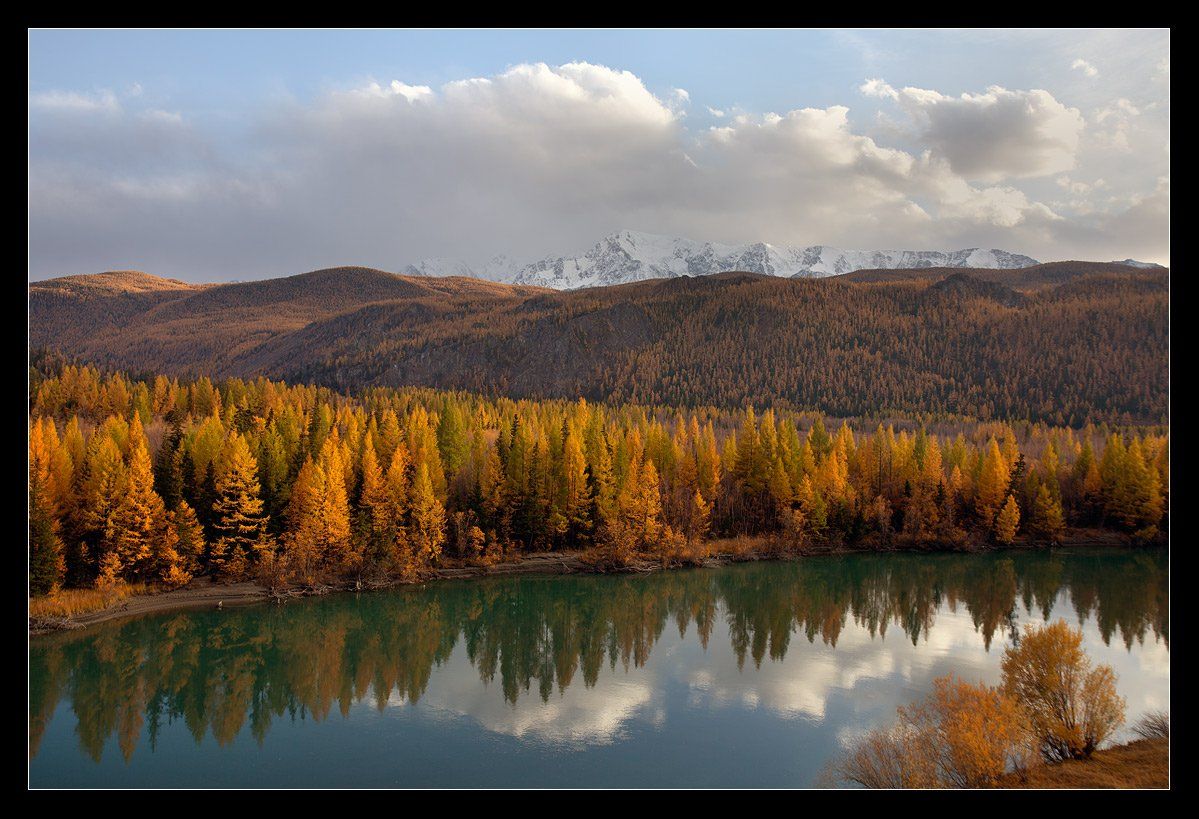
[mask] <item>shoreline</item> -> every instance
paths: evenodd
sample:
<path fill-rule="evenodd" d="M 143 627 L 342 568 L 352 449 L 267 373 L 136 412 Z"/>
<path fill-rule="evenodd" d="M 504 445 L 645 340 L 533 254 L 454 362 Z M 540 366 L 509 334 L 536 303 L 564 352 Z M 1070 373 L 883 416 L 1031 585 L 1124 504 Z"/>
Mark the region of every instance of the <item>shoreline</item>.
<path fill-rule="evenodd" d="M 433 582 L 522 575 L 607 574 L 649 573 L 684 568 L 715 568 L 742 562 L 791 561 L 807 558 L 863 554 L 979 554 L 1002 551 L 1025 551 L 1084 547 L 1139 548 L 1121 533 L 1099 530 L 1079 530 L 1056 545 L 1020 540 L 1007 547 L 989 546 L 971 549 L 947 546 L 878 548 L 839 548 L 788 553 L 768 546 L 772 541 L 763 539 L 761 548 L 746 552 L 716 552 L 701 561 L 670 565 L 642 558 L 622 567 L 601 567 L 584 560 L 585 551 L 530 553 L 519 558 L 490 565 L 461 565 L 440 567 L 415 580 L 398 580 L 382 583 L 345 582 L 320 586 L 273 590 L 253 580 L 222 582 L 206 578 L 197 578 L 181 588 L 136 595 L 106 608 L 68 617 L 28 618 L 29 636 L 34 637 L 81 629 L 118 619 L 183 610 L 240 606 L 336 593 L 378 591 Z M 715 546 L 729 541 L 713 541 Z"/>

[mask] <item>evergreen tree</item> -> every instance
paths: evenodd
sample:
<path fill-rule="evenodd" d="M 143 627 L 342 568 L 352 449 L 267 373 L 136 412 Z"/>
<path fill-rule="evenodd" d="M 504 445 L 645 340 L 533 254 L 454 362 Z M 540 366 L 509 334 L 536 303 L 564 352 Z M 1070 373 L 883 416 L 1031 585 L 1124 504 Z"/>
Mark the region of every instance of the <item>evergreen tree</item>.
<path fill-rule="evenodd" d="M 327 565 L 336 567 L 352 560 L 350 511 L 347 490 L 348 481 L 346 457 L 338 431 L 335 427 L 322 446 L 318 467 L 324 478 L 319 516 L 322 527 L 322 559 Z"/>
<path fill-rule="evenodd" d="M 693 493 L 691 503 L 688 512 L 685 530 L 685 536 L 689 542 L 694 543 L 701 541 L 708 535 L 710 524 L 710 507 L 697 488 Z"/>
<path fill-rule="evenodd" d="M 566 522 L 566 534 L 568 543 L 585 543 L 591 531 L 591 511 L 593 500 L 588 480 L 588 473 L 581 443 L 577 435 L 571 430 L 565 438 L 563 447 L 560 507 Z"/>
<path fill-rule="evenodd" d="M 184 465 L 184 456 L 182 451 L 183 433 L 177 416 L 173 412 L 167 417 L 168 429 L 155 455 L 153 469 L 155 488 L 167 509 L 174 509 L 182 499 L 184 479 L 183 473 Z"/>
<path fill-rule="evenodd" d="M 51 473 L 53 453 L 49 448 L 41 421 L 31 426 L 29 452 L 29 593 L 33 595 L 48 594 L 57 590 L 64 580 L 66 568 L 63 543 L 59 534 L 59 524 L 52 494 L 52 480 Z"/>
<path fill-rule="evenodd" d="M 396 521 L 390 501 L 384 474 L 378 463 L 372 441 L 368 438 L 364 446 L 362 461 L 362 485 L 359 504 L 360 524 L 365 555 L 371 561 L 382 563 L 387 557 L 395 537 Z"/>
<path fill-rule="evenodd" d="M 429 565 L 439 556 L 445 537 L 445 510 L 435 495 L 426 464 L 420 464 L 413 483 L 410 510 L 409 539 L 414 556 L 421 565 Z"/>
<path fill-rule="evenodd" d="M 448 474 L 456 474 L 465 462 L 469 453 L 469 443 L 464 430 L 461 413 L 455 401 L 449 400 L 446 404 L 440 416 L 437 434 L 438 445 L 444 468 Z"/>
<path fill-rule="evenodd" d="M 67 548 L 67 563 L 68 580 L 74 585 L 84 585 L 97 575 L 102 563 L 107 567 L 109 578 L 114 581 L 121 569 L 115 550 L 116 531 L 114 520 L 128 484 L 127 468 L 117 443 L 100 430 L 96 430 L 89 439 L 72 512 L 72 536 L 73 548 Z"/>
<path fill-rule="evenodd" d="M 283 540 L 283 553 L 288 564 L 306 583 L 314 583 L 317 577 L 317 568 L 325 548 L 325 532 L 322 518 L 325 494 L 325 475 L 309 455 L 305 460 L 292 486 L 287 515 L 287 525 Z"/>
<path fill-rule="evenodd" d="M 630 469 L 629 479 L 621 500 L 622 522 L 629 531 L 637 548 L 651 550 L 657 546 L 660 533 L 661 498 L 659 480 L 657 470 L 652 460 L 647 460 L 642 464 L 634 463 Z"/>
<path fill-rule="evenodd" d="M 114 544 L 122 575 L 130 579 L 161 579 L 171 574 L 172 544 L 165 541 L 170 537 L 165 505 L 155 490 L 153 471 L 139 417 L 135 414 L 131 426 L 127 484 L 114 515 L 115 540 Z"/>
<path fill-rule="evenodd" d="M 997 513 L 1003 504 L 1008 493 L 1010 472 L 1008 462 L 1002 453 L 996 440 L 992 438 L 983 457 L 976 493 L 976 510 L 981 520 L 988 524 L 993 522 Z"/>
<path fill-rule="evenodd" d="M 1060 500 L 1054 497 L 1047 483 L 1042 483 L 1036 493 L 1029 525 L 1030 530 L 1039 538 L 1054 543 L 1060 542 L 1065 527 L 1063 514 Z"/>
<path fill-rule="evenodd" d="M 207 546 L 202 528 L 193 509 L 184 499 L 170 514 L 170 521 L 175 531 L 177 540 L 176 551 L 178 555 L 180 569 L 193 577 L 202 571 L 207 558 Z"/>
<path fill-rule="evenodd" d="M 1004 505 L 996 517 L 994 532 L 997 541 L 1004 545 L 1009 545 L 1014 541 L 1020 521 L 1020 514 L 1017 502 L 1013 495 L 1009 495 Z"/>
<path fill-rule="evenodd" d="M 216 538 L 212 546 L 212 564 L 217 573 L 240 577 L 259 554 L 270 548 L 257 475 L 257 463 L 243 437 L 235 430 L 231 430 L 221 453 L 219 469 L 214 478 L 213 529 Z"/>

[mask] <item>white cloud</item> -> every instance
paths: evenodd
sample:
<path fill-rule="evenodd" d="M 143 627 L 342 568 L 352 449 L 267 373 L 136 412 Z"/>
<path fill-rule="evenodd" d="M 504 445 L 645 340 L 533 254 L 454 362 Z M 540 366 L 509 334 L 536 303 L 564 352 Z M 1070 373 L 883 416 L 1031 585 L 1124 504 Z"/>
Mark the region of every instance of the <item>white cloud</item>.
<path fill-rule="evenodd" d="M 411 103 L 420 100 L 431 98 L 433 94 L 432 89 L 427 86 L 411 86 L 394 79 L 388 85 L 384 86 L 376 82 L 372 82 L 361 88 L 355 89 L 349 93 L 361 96 L 377 98 L 400 97 Z"/>
<path fill-rule="evenodd" d="M 897 91 L 883 80 L 878 78 L 866 80 L 859 88 L 862 93 L 868 96 L 887 98 L 895 100 L 899 100 L 899 95 Z"/>
<path fill-rule="evenodd" d="M 1094 134 L 1095 141 L 1101 146 L 1122 153 L 1130 153 L 1133 149 L 1130 142 L 1130 134 L 1134 126 L 1134 122 L 1141 114 L 1141 110 L 1126 98 L 1119 98 L 1094 112 L 1092 120 L 1099 127 Z"/>
<path fill-rule="evenodd" d="M 1078 109 L 1066 107 L 1045 90 L 1016 91 L 994 86 L 979 94 L 964 93 L 957 97 L 950 97 L 933 90 L 910 87 L 896 89 L 879 78 L 863 83 L 860 89 L 865 95 L 893 100 L 910 118 L 915 137 L 935 154 L 948 160 L 954 172 L 968 179 L 993 182 L 1005 179 L 1037 177 L 1073 169 L 1084 120 Z"/>
<path fill-rule="evenodd" d="M 1101 123 L 1110 118 L 1123 116 L 1126 117 L 1134 117 L 1140 115 L 1141 111 L 1126 98 L 1118 98 L 1109 105 L 1095 113 L 1095 121 Z"/>
<path fill-rule="evenodd" d="M 111 91 L 104 91 L 94 94 L 81 93 L 70 91 L 49 91 L 31 96 L 30 101 L 32 107 L 49 111 L 70 112 L 116 112 L 120 110 L 120 103 Z"/>
<path fill-rule="evenodd" d="M 1071 65 L 1071 70 L 1080 70 L 1088 77 L 1093 78 L 1099 75 L 1098 69 L 1093 65 L 1084 59 L 1078 58 L 1073 61 Z"/>
<path fill-rule="evenodd" d="M 709 109 L 720 124 L 699 132 L 686 129 L 682 106 L 690 97 L 677 88 L 658 98 L 631 72 L 579 62 L 557 66 L 520 64 L 494 76 L 463 79 L 434 88 L 391 80 L 328 93 L 310 102 L 292 101 L 266 109 L 240 134 L 208 135 L 189 118 L 157 108 L 125 110 L 114 96 L 60 93 L 31 98 L 30 207 L 31 276 L 129 266 L 191 278 L 250 278 L 352 262 L 394 269 L 421 258 L 441 256 L 480 261 L 500 252 L 516 257 L 580 251 L 607 232 L 627 228 L 726 242 L 765 241 L 871 248 L 1001 247 L 1043 258 L 1124 258 L 1146 243 L 1120 232 L 1132 225 L 1158 243 L 1155 257 L 1165 256 L 1169 193 L 1116 185 L 1129 216 L 1124 222 L 1070 222 L 1022 181 L 1043 177 L 1042 198 L 1060 192 L 1054 178 L 1113 178 L 1108 168 L 1075 169 L 1082 115 L 1045 92 L 998 89 L 955 97 L 871 79 L 860 88 L 867 97 L 898 108 L 904 121 L 873 137 L 856 129 L 849 108 L 840 104 L 757 114 Z M 1117 101 L 1111 113 L 1091 117 L 1099 130 L 1132 113 Z"/>

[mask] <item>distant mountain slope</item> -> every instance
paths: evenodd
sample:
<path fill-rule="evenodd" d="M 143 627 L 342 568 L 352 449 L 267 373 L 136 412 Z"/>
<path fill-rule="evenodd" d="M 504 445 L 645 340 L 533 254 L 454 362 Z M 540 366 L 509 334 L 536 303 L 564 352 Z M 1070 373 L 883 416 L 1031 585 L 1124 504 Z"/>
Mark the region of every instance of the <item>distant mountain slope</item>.
<path fill-rule="evenodd" d="M 537 288 L 516 288 L 470 278 L 413 279 L 362 266 L 325 269 L 283 278 L 196 287 L 142 273 L 124 274 L 129 280 L 113 280 L 113 274 L 68 277 L 30 283 L 30 343 L 126 367 L 214 374 L 241 374 L 240 361 L 277 336 L 296 332 L 312 323 L 375 302 L 429 300 L 454 305 L 460 301 L 484 306 L 493 299 L 540 292 Z"/>
<path fill-rule="evenodd" d="M 151 275 L 140 271 L 109 271 L 97 274 L 69 276 L 31 283 L 31 289 L 56 293 L 63 296 L 84 297 L 97 294 L 138 294 L 168 292 L 191 291 L 200 289 L 207 285 L 194 285 L 178 280 Z"/>
<path fill-rule="evenodd" d="M 1113 264 L 1117 264 L 1147 269 L 1165 269 L 1164 266 L 1157 263 L 1138 261 L 1130 258 L 1121 261 L 1113 262 Z"/>
<path fill-rule="evenodd" d="M 917 280 L 935 281 L 958 273 L 964 273 L 974 279 L 997 283 L 1021 291 L 1030 291 L 1062 284 L 1082 278 L 1097 276 L 1141 276 L 1150 281 L 1166 282 L 1167 269 L 1159 267 L 1146 268 L 1113 262 L 1062 261 L 1037 264 L 1013 269 L 984 269 L 949 267 L 930 267 L 918 269 L 863 269 L 839 276 L 840 280 L 864 283 L 903 282 Z"/>
<path fill-rule="evenodd" d="M 685 405 L 790 405 L 840 415 L 925 412 L 1052 421 L 1161 422 L 1166 418 L 1169 272 L 1095 263 L 1058 263 L 1019 270 L 947 270 L 865 271 L 826 279 L 789 279 L 749 272 L 654 280 L 567 292 L 471 279 L 399 276 L 365 268 L 340 268 L 267 281 L 194 287 L 148 277 L 117 285 L 100 275 L 30 284 L 31 347 L 54 349 L 83 360 L 136 371 L 254 377 L 260 374 L 352 390 L 374 385 L 416 384 L 529 397 L 553 396 Z"/>
<path fill-rule="evenodd" d="M 986 299 L 1006 307 L 1020 307 L 1027 303 L 1027 296 L 1003 284 L 970 275 L 963 270 L 951 274 L 930 285 L 925 292 L 926 298 L 943 300 L 951 302 L 978 299 Z"/>
<path fill-rule="evenodd" d="M 708 275 L 730 271 L 745 271 L 780 277 L 818 277 L 842 274 L 860 269 L 946 267 L 981 268 L 1017 268 L 1036 264 L 1036 259 L 1000 250 L 969 249 L 956 251 L 852 251 L 823 246 L 806 247 L 765 244 L 727 245 L 625 230 L 608 236 L 579 256 L 549 257 L 523 266 L 502 255 L 475 267 L 451 260 L 433 259 L 406 266 L 401 272 L 412 275 L 472 275 L 485 279 L 569 290 L 655 279 Z"/>

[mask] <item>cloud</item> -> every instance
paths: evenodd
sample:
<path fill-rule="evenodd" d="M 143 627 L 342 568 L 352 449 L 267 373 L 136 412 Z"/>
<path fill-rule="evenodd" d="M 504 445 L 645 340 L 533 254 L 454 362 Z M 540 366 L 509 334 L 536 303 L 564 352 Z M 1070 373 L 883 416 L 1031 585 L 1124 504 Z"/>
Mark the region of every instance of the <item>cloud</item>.
<path fill-rule="evenodd" d="M 1128 153 L 1133 150 L 1130 141 L 1130 133 L 1134 126 L 1134 120 L 1141 116 L 1141 110 L 1126 98 L 1119 98 L 1093 112 L 1092 120 L 1098 127 L 1094 135 L 1096 142 L 1101 146 L 1122 153 Z"/>
<path fill-rule="evenodd" d="M 120 104 L 112 91 L 104 91 L 94 94 L 81 93 L 70 91 L 49 91 L 30 96 L 31 107 L 47 111 L 76 113 L 85 112 L 120 112 Z"/>
<path fill-rule="evenodd" d="M 411 103 L 433 97 L 433 90 L 427 86 L 411 86 L 394 79 L 386 86 L 373 82 L 362 88 L 353 90 L 351 93 L 363 96 L 379 98 L 400 97 Z"/>
<path fill-rule="evenodd" d="M 1045 90 L 1013 91 L 995 85 L 978 94 L 964 93 L 957 97 L 946 96 L 936 91 L 911 87 L 896 89 L 881 79 L 872 79 L 860 86 L 860 91 L 868 96 L 893 100 L 908 116 L 916 138 L 937 156 L 946 158 L 954 172 L 968 179 L 993 182 L 1005 179 L 1038 177 L 1073 169 L 1084 120 L 1078 109 L 1066 107 Z"/>
<path fill-rule="evenodd" d="M 891 99 L 894 100 L 899 100 L 899 93 L 891 86 L 883 80 L 878 78 L 869 79 L 862 84 L 859 89 L 864 95 Z"/>
<path fill-rule="evenodd" d="M 1098 69 L 1093 65 L 1084 59 L 1078 58 L 1073 61 L 1071 65 L 1071 70 L 1081 70 L 1087 77 L 1094 78 L 1099 75 Z"/>
<path fill-rule="evenodd" d="M 707 110 L 710 115 L 716 118 L 722 118 L 726 116 L 726 112 L 723 110 L 714 108 L 709 106 Z"/>
<path fill-rule="evenodd" d="M 764 241 L 871 249 L 1001 247 L 1043 258 L 1128 256 L 1126 229 L 1145 230 L 1159 238 L 1167 221 L 1169 194 L 1116 186 L 1130 219 L 1105 224 L 1071 223 L 1021 181 L 1046 177 L 1041 196 L 1061 195 L 1052 179 L 1073 173 L 1082 117 L 1045 92 L 998 89 L 956 97 L 868 80 L 862 93 L 900 110 L 905 122 L 881 137 L 860 132 L 847 106 L 806 107 L 760 114 L 709 110 L 720 121 L 710 129 L 687 129 L 681 88 L 657 97 L 634 73 L 579 61 L 556 66 L 535 63 L 432 87 L 388 79 L 265 107 L 238 132 L 211 132 L 191 116 L 109 95 L 57 93 L 30 97 L 30 275 L 37 276 L 131 267 L 192 279 L 253 278 L 354 262 L 393 270 L 428 256 L 479 262 L 498 253 L 524 259 L 582 251 L 607 232 L 628 228 L 723 242 Z M 1117 105 L 1095 127 L 1110 128 L 1127 110 Z M 1082 178 L 1114 177 L 1091 169 Z"/>

